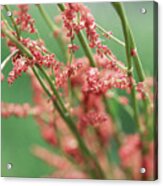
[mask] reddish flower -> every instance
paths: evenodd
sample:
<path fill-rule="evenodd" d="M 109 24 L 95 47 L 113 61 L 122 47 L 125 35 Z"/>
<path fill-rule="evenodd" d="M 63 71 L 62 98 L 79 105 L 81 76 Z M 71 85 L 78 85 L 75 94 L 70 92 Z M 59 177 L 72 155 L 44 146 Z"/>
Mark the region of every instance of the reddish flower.
<path fill-rule="evenodd" d="M 94 67 L 90 68 L 89 68 L 87 72 L 87 75 L 85 84 L 84 84 L 82 89 L 84 93 L 91 93 L 99 95 L 102 94 L 106 93 L 107 90 L 112 88 L 127 89 L 125 90 L 130 89 L 131 85 L 131 83 L 127 75 L 127 74 L 121 72 L 117 72 L 111 71 L 110 72 L 106 71 L 102 70 L 104 71 L 99 72 L 97 68 L 92 68 Z"/>
<path fill-rule="evenodd" d="M 77 51 L 79 48 L 80 47 L 74 44 L 70 44 L 68 47 L 70 52 L 72 51 L 73 52 Z"/>
<path fill-rule="evenodd" d="M 49 143 L 54 146 L 57 145 L 57 140 L 54 128 L 54 126 L 46 125 L 42 126 L 41 129 L 42 137 Z"/>
<path fill-rule="evenodd" d="M 21 30 L 24 31 L 31 33 L 35 33 L 36 32 L 35 25 L 34 27 L 35 22 L 34 20 L 28 13 L 29 8 L 28 5 L 18 5 L 19 10 L 14 12 L 16 17 L 16 21 L 15 19 L 17 25 L 19 25 Z"/>
<path fill-rule="evenodd" d="M 9 84 L 12 84 L 16 78 L 17 79 L 20 75 L 21 77 L 22 72 L 26 72 L 29 68 L 29 67 L 33 67 L 33 65 L 38 64 L 36 65 L 44 66 L 48 68 L 52 68 L 55 71 L 57 71 L 60 65 L 60 62 L 56 61 L 55 56 L 54 54 L 50 54 L 47 50 L 42 40 L 32 40 L 29 38 L 21 38 L 20 42 L 27 47 L 33 56 L 33 58 L 28 58 L 24 56 L 23 56 L 21 52 L 18 52 L 12 59 L 13 68 L 12 70 L 9 74 L 8 81 Z M 10 41 L 8 41 L 8 46 L 10 47 L 11 51 L 15 50 L 18 48 Z"/>
<path fill-rule="evenodd" d="M 25 117 L 29 115 L 30 114 L 34 115 L 38 115 L 40 114 L 40 110 L 39 107 L 32 107 L 27 103 L 21 104 L 23 105 L 11 103 L 3 103 L 2 101 L 1 106 L 2 110 L 1 111 L 2 117 L 6 117 L 5 118 L 12 116 L 21 117 Z"/>
<path fill-rule="evenodd" d="M 96 48 L 97 50 L 98 56 L 99 54 L 102 58 L 104 55 L 111 55 L 111 52 L 109 48 L 101 43 L 99 36 L 96 31 L 96 24 L 93 16 L 88 8 L 82 4 L 78 3 L 67 3 L 65 7 L 66 7 L 63 13 L 62 14 L 64 25 L 67 29 L 67 36 L 73 39 L 75 37 L 75 33 L 78 34 L 80 30 L 86 29 L 85 30 L 86 34 L 89 41 L 89 46 L 92 48 Z"/>

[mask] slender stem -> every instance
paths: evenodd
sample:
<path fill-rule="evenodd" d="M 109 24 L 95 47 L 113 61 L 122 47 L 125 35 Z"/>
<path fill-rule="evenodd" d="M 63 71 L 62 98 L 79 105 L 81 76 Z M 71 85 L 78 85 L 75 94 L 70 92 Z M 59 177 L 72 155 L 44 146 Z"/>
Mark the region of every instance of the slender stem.
<path fill-rule="evenodd" d="M 101 168 L 98 163 L 94 156 L 93 156 L 87 148 L 78 131 L 73 121 L 68 114 L 65 114 L 65 113 L 60 107 L 57 102 L 53 100 L 53 105 L 54 103 L 55 109 L 56 107 L 58 111 L 62 117 L 68 125 L 71 130 L 77 139 L 77 140 L 79 144 L 79 146 L 86 158 L 87 159 L 89 157 L 94 158 L 91 160 L 93 160 L 98 169 L 101 173 L 100 172 L 100 177 L 104 178 L 104 176 L 102 172 Z M 34 66 L 32 69 L 37 78 L 45 92 L 47 93 L 50 98 L 52 98 L 52 95 L 51 94 L 46 87 L 39 75 L 36 69 L 35 68 Z M 97 177 L 97 173 L 92 174 L 94 173 L 93 172 L 92 170 L 91 173 L 93 176 L 95 174 Z M 88 159 L 87 161 L 89 161 Z"/>
<path fill-rule="evenodd" d="M 51 100 L 52 96 L 48 89 L 45 85 L 45 84 L 41 78 L 38 72 L 37 71 L 36 67 L 34 67 L 32 68 L 33 72 L 38 80 L 41 86 L 46 93 L 49 97 Z"/>
<path fill-rule="evenodd" d="M 52 22 L 50 18 L 45 11 L 43 7 L 39 4 L 35 5 L 37 6 L 42 16 L 51 30 L 54 32 L 54 31 L 58 30 L 58 27 Z"/>
<path fill-rule="evenodd" d="M 131 58 L 130 49 L 134 46 L 131 34 L 130 28 L 128 24 L 126 16 L 122 5 L 120 4 L 122 3 L 112 3 L 112 4 L 119 16 L 121 20 L 124 34 L 125 38 L 126 45 L 126 49 L 127 59 L 129 59 L 130 60 L 129 63 L 131 63 Z M 144 133 L 141 129 L 141 128 L 138 117 L 138 110 L 136 98 L 135 93 L 135 89 L 133 86 L 131 92 L 132 95 L 134 111 L 135 118 L 136 124 L 138 121 L 138 126 L 137 124 L 138 130 L 142 144 L 141 154 L 142 156 L 142 166 L 144 162 L 143 156 L 146 151 L 146 145 L 144 143 Z M 144 103 L 145 105 L 145 114 L 147 114 L 147 104 L 146 99 Z M 142 72 L 138 75 L 142 75 L 139 77 L 143 79 L 144 79 L 145 76 L 142 74 L 141 74 Z M 132 71 L 131 74 L 129 75 L 132 75 Z M 142 68 L 138 69 L 141 70 L 141 69 Z M 143 180 L 143 175 L 142 178 Z"/>
<path fill-rule="evenodd" d="M 90 62 L 91 66 L 95 67 L 96 66 L 95 63 L 91 50 L 82 32 L 83 31 L 79 31 L 79 33 L 77 35 L 80 42 L 82 46 L 84 51 Z"/>
<path fill-rule="evenodd" d="M 96 64 L 93 57 L 92 50 L 91 52 L 90 48 L 87 43 L 86 38 L 85 40 L 84 36 L 82 32 L 79 32 L 78 35 L 77 35 L 80 42 L 84 50 L 86 55 L 88 58 L 90 62 L 91 66 L 95 67 L 96 65 Z M 104 102 L 107 113 L 111 115 L 113 118 L 113 113 L 111 111 L 110 106 L 105 95 L 103 97 L 103 102 Z M 66 10 L 65 9 L 65 8 L 63 4 L 58 4 L 59 9 L 62 11 Z"/>
<path fill-rule="evenodd" d="M 31 53 L 28 49 L 29 48 L 26 48 L 23 44 L 19 42 L 15 36 L 11 34 L 11 32 L 4 28 L 6 27 L 4 26 L 1 28 L 3 33 L 14 43 L 16 44 L 16 45 L 27 57 L 32 58 L 33 58 L 32 54 Z"/>
<path fill-rule="evenodd" d="M 119 16 L 121 21 L 124 35 L 125 39 L 125 44 L 127 61 L 128 69 L 128 75 L 131 80 L 133 76 L 132 71 L 131 53 L 131 49 L 130 34 L 128 23 L 124 10 L 121 4 L 117 2 L 116 2 L 112 3 L 112 4 Z M 136 123 L 137 129 L 139 130 L 140 125 L 139 120 L 138 107 L 136 99 L 136 95 L 135 88 L 132 82 L 131 81 L 132 85 L 131 92 L 133 107 L 134 111 L 134 115 Z"/>
<path fill-rule="evenodd" d="M 113 40 L 117 43 L 124 47 L 125 47 L 125 43 L 113 35 L 109 33 L 102 27 L 98 24 L 96 22 L 96 28 L 104 34 Z"/>
<path fill-rule="evenodd" d="M 68 77 L 68 95 L 69 99 L 70 107 L 72 106 L 72 90 L 71 77 Z M 72 63 L 73 57 L 73 53 L 72 50 L 70 54 L 69 65 L 73 64 Z"/>
<path fill-rule="evenodd" d="M 132 56 L 134 62 L 134 66 L 135 65 L 139 80 L 140 81 L 144 81 L 145 77 L 145 75 L 142 65 L 138 52 L 136 52 L 136 55 Z M 124 47 L 125 47 L 125 43 L 124 42 L 120 40 L 116 37 L 111 34 L 110 34 L 102 27 L 98 24 L 96 22 L 96 25 L 97 29 L 106 35 L 119 44 Z M 131 45 L 131 49 L 137 50 L 136 44 L 134 40 L 133 34 L 131 30 L 131 28 L 129 28 L 130 37 Z"/>
<path fill-rule="evenodd" d="M 1 72 L 3 70 L 6 65 L 10 60 L 19 50 L 17 49 L 14 51 L 7 57 L 6 58 L 2 63 L 1 66 Z"/>
<path fill-rule="evenodd" d="M 136 50 L 136 55 L 132 56 L 133 62 L 134 60 L 134 65 L 135 65 L 139 80 L 140 81 L 144 81 L 145 79 L 145 73 L 143 69 L 141 61 L 139 55 L 137 51 L 136 43 L 135 43 L 133 35 L 130 26 L 129 28 L 129 32 L 131 44 L 131 49 L 132 49 Z"/>
<path fill-rule="evenodd" d="M 35 5 L 37 6 L 39 11 L 41 15 L 45 21 L 49 28 L 52 32 L 53 34 L 56 30 L 56 33 L 59 29 L 58 26 L 54 24 L 51 20 L 49 16 L 46 12 L 44 8 L 39 4 Z M 56 40 L 58 43 L 61 49 L 64 56 L 64 59 L 67 60 L 67 58 L 66 49 L 65 49 L 63 41 L 60 35 L 59 36 L 57 40 Z"/>
<path fill-rule="evenodd" d="M 49 77 L 46 73 L 44 69 L 39 66 L 37 66 L 44 76 L 49 84 L 53 92 L 61 106 L 61 107 L 65 113 L 66 111 L 67 113 L 67 110 L 64 105 L 63 101 L 55 87 Z"/>
<path fill-rule="evenodd" d="M 65 122 L 66 122 L 69 128 L 78 141 L 79 147 L 84 156 L 84 157 L 88 163 L 88 166 L 91 166 L 92 169 L 91 169 L 98 178 L 105 178 L 105 176 L 101 167 L 96 158 L 90 151 L 81 137 L 79 132 L 74 122 L 69 114 L 67 110 L 66 111 L 66 112 L 60 108 L 60 106 L 57 102 L 58 100 L 54 101 L 53 102 L 53 103 L 56 108 Z M 17 45 L 17 46 L 21 51 L 23 53 L 29 57 L 30 58 L 32 58 L 33 57 L 29 50 L 17 40 L 17 38 L 8 31 L 3 27 L 2 26 L 2 31 L 11 41 Z M 51 87 L 54 94 L 56 93 L 56 90 L 53 85 L 51 81 L 44 70 L 40 67 L 39 68 L 44 75 L 47 81 Z M 37 76 L 37 72 L 33 67 L 33 70 L 35 74 L 43 88 L 50 97 L 52 97 L 48 90 L 42 82 L 38 75 Z M 59 98 L 60 101 L 59 95 L 58 92 L 55 96 Z M 38 68 L 38 65 L 37 66 Z"/>
<path fill-rule="evenodd" d="M 9 16 L 14 27 L 18 38 L 20 41 L 20 36 L 18 28 L 14 19 L 12 15 L 10 16 Z M 4 5 L 4 7 L 8 13 L 9 10 L 11 12 L 8 6 L 6 5 Z"/>

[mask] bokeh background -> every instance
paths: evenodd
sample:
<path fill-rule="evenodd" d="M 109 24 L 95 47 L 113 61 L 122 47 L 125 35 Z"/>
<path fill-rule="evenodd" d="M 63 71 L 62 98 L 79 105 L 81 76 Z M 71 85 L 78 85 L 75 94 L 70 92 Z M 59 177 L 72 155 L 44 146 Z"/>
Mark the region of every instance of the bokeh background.
<path fill-rule="evenodd" d="M 1 125 L 2 161 L 1 166 L 2 172 L 2 176 L 29 177 L 38 177 L 45 176 L 52 172 L 53 168 L 43 162 L 32 155 L 31 148 L 35 143 L 41 145 L 52 151 L 56 150 L 51 147 L 52 146 L 46 144 L 41 137 L 37 124 L 32 117 L 23 118 L 21 119 L 13 117 L 6 119 L 2 118 Z M 129 2 L 123 3 L 126 11 L 129 22 L 134 34 L 138 49 L 146 75 L 149 76 L 153 76 L 153 66 L 154 62 L 153 55 L 153 13 L 153 1 L 149 2 Z M 5 80 L 1 83 L 2 97 L 2 101 L 6 102 L 21 103 L 28 102 L 32 104 L 32 91 L 29 77 L 25 74 L 20 78 L 18 78 L 12 86 L 8 86 L 6 78 L 13 65 L 9 64 L 4 70 Z M 118 17 L 110 3 L 104 3 L 85 3 L 90 9 L 95 18 L 97 23 L 104 27 L 107 31 L 112 31 L 114 35 L 123 41 L 123 33 L 121 27 L 120 21 Z M 30 5 L 30 13 L 36 22 L 36 27 L 37 27 L 41 37 L 45 42 L 50 51 L 56 53 L 60 61 L 63 61 L 63 56 L 49 29 L 44 21 L 35 5 Z M 115 111 L 122 122 L 123 126 L 123 130 L 127 133 L 134 133 L 135 131 L 133 119 L 130 116 L 123 108 L 113 103 L 112 107 Z M 109 46 L 117 57 L 125 63 L 126 60 L 125 55 L 125 49 L 113 41 L 109 40 L 103 40 L 103 42 Z M 50 17 L 54 20 L 54 18 L 59 12 L 55 4 L 43 5 Z M 4 38 L 1 41 L 1 62 L 9 55 L 9 51 L 7 47 Z M 112 157 L 114 162 L 119 163 L 117 152 L 116 144 L 113 140 L 112 145 Z M 84 54 L 82 49 L 78 51 L 76 56 L 82 57 Z M 7 163 L 12 163 L 13 167 L 11 170 L 7 170 Z M 142 7 L 146 8 L 147 12 L 143 14 L 139 12 Z M 12 10 L 17 9 L 14 5 L 9 6 Z M 7 17 L 5 11 L 2 10 L 5 16 Z"/>

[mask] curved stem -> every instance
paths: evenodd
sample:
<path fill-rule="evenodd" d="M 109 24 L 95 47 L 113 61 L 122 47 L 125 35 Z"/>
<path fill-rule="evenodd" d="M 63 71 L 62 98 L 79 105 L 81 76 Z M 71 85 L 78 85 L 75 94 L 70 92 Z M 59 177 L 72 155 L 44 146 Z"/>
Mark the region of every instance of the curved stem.
<path fill-rule="evenodd" d="M 1 66 L 1 71 L 2 71 L 11 58 L 19 51 L 18 49 L 14 51 L 7 57 L 6 58 L 2 63 Z"/>
<path fill-rule="evenodd" d="M 14 19 L 12 15 L 10 16 L 9 16 L 14 27 L 18 38 L 20 41 L 20 36 L 18 28 Z M 4 5 L 4 7 L 8 13 L 9 10 L 11 12 L 8 6 L 6 5 Z"/>

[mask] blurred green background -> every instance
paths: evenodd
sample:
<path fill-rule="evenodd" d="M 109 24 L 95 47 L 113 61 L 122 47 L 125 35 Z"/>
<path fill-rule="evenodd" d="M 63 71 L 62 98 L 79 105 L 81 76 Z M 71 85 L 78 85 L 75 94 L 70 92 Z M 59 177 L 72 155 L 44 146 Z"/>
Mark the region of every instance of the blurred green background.
<path fill-rule="evenodd" d="M 44 146 L 52 151 L 54 150 L 43 141 L 40 135 L 38 126 L 32 117 L 21 119 L 12 117 L 7 119 L 2 119 L 1 123 L 2 149 L 2 176 L 31 177 L 38 177 L 47 175 L 52 172 L 53 169 L 32 155 L 30 150 L 33 144 L 38 144 Z M 128 19 L 134 34 L 140 56 L 147 76 L 153 75 L 153 2 L 128 2 L 124 4 Z M 119 18 L 118 17 L 110 3 L 85 3 L 91 10 L 95 18 L 97 23 L 104 27 L 107 31 L 112 31 L 114 35 L 123 40 L 123 35 Z M 29 77 L 25 74 L 20 78 L 18 78 L 12 86 L 8 86 L 6 79 L 2 83 L 2 101 L 7 102 L 21 103 L 28 102 L 32 103 L 32 92 Z M 43 40 L 45 41 L 46 45 L 51 51 L 56 53 L 59 60 L 63 60 L 63 56 L 50 31 L 46 24 L 39 13 L 39 12 L 35 5 L 30 5 L 30 13 L 36 22 L 36 26 Z M 124 124 L 124 130 L 128 133 L 134 132 L 134 128 L 129 128 L 134 121 L 127 114 L 123 109 L 119 112 L 120 108 L 114 104 L 114 106 L 118 115 Z M 125 63 L 125 49 L 109 39 L 102 42 L 109 46 L 117 57 Z M 58 15 L 58 11 L 55 4 L 50 4 L 46 5 L 43 5 L 50 17 L 54 20 L 54 16 Z M 1 57 L 2 61 L 9 55 L 9 51 L 7 47 L 4 39 L 2 39 Z M 4 70 L 5 79 L 12 67 L 10 63 Z M 14 167 L 10 170 L 7 170 L 6 163 L 12 163 Z M 148 13 L 144 14 L 140 13 L 140 8 L 145 7 Z M 77 52 L 77 56 L 83 56 L 84 54 L 82 49 Z M 11 10 L 17 9 L 15 5 L 10 6 Z M 115 146 L 114 142 L 112 146 Z"/>

